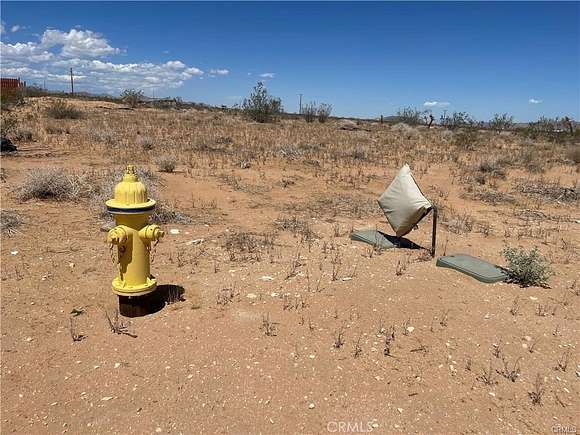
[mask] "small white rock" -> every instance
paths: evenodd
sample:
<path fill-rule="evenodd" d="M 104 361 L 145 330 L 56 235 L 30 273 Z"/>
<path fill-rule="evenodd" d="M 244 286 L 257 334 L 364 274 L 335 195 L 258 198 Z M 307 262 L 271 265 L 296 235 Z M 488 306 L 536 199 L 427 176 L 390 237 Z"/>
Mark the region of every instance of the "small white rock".
<path fill-rule="evenodd" d="M 314 403 L 310 403 L 308 407 L 310 408 L 308 409 L 313 409 L 315 408 L 315 404 Z"/>
<path fill-rule="evenodd" d="M 180 233 L 179 229 L 171 229 L 169 230 L 170 234 L 175 235 L 179 234 Z"/>

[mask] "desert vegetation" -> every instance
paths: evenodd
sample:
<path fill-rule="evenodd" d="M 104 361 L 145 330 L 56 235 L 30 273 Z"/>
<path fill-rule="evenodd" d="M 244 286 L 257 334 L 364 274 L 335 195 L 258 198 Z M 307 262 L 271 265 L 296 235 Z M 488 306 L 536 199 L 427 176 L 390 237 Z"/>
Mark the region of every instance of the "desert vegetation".
<path fill-rule="evenodd" d="M 429 114 L 404 108 L 393 121 L 335 119 L 330 106 L 314 103 L 311 111 L 294 116 L 283 113 L 282 103 L 258 83 L 239 109 L 220 110 L 199 105 L 156 108 L 144 102 L 34 96 L 2 113 L 2 128 L 20 150 L 2 156 L 2 323 L 12 332 L 3 338 L 3 395 L 19 399 L 3 403 L 6 429 L 34 431 L 42 426 L 55 431 L 105 430 L 107 418 L 130 426 L 156 400 L 174 400 L 195 406 L 195 416 L 185 419 L 170 408 L 163 423 L 150 423 L 188 433 L 194 420 L 198 431 L 250 431 L 246 423 L 234 422 L 225 411 L 242 402 L 255 417 L 253 429 L 265 432 L 321 432 L 338 409 L 370 417 L 383 432 L 449 431 L 433 402 L 465 430 L 478 430 L 473 415 L 493 432 L 543 430 L 555 415 L 562 424 L 573 424 L 579 400 L 577 388 L 578 271 L 578 133 L 543 119 L 527 127 L 516 126 L 508 113 L 482 123 L 465 113 L 449 113 L 429 126 Z M 156 314 L 127 321 L 116 310 L 118 301 L 109 288 L 115 269 L 104 232 L 112 223 L 103 206 L 127 163 L 134 163 L 158 206 L 151 220 L 163 224 L 167 235 L 152 251 L 152 271 L 160 283 L 184 290 Z M 375 201 L 404 163 L 409 163 L 424 194 L 439 210 L 437 254 L 469 253 L 508 269 L 511 281 L 487 285 L 452 270 L 437 268 L 428 251 L 431 241 L 431 214 L 408 236 L 418 249 L 383 249 L 349 240 L 353 229 L 374 228 L 393 234 Z M 30 420 L 19 411 L 25 407 L 39 416 Z M 71 409 L 82 409 L 83 421 L 73 418 Z M 38 361 L 48 361 L 42 372 L 36 369 Z M 55 378 L 67 387 L 52 389 Z M 273 383 L 285 393 L 272 395 Z"/>

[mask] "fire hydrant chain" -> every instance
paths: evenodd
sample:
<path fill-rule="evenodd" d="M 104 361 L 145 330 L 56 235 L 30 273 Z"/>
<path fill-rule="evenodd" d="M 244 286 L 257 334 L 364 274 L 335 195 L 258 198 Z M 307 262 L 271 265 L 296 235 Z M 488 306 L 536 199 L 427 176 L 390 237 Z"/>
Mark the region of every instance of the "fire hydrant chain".
<path fill-rule="evenodd" d="M 116 264 L 118 260 L 115 259 L 115 255 L 113 251 L 113 250 L 115 246 L 113 242 L 110 242 L 109 245 L 110 257 L 113 264 Z"/>
<path fill-rule="evenodd" d="M 151 253 L 151 264 L 153 264 L 155 260 L 156 252 L 156 247 L 159 242 L 159 239 L 157 239 L 153 244 L 149 246 L 149 249 Z"/>

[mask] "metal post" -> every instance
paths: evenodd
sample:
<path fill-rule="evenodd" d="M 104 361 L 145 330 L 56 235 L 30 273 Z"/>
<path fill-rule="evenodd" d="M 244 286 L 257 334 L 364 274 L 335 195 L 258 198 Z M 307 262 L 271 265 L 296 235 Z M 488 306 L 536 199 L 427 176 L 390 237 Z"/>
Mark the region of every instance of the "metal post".
<path fill-rule="evenodd" d="M 70 68 L 70 73 L 71 89 L 71 96 L 74 96 L 74 87 L 73 74 L 73 70 L 74 69 Z"/>
<path fill-rule="evenodd" d="M 437 208 L 436 206 L 433 206 L 433 219 L 432 238 L 431 255 L 434 259 L 435 256 L 436 248 L 436 244 L 437 224 L 437 217 L 438 213 Z"/>

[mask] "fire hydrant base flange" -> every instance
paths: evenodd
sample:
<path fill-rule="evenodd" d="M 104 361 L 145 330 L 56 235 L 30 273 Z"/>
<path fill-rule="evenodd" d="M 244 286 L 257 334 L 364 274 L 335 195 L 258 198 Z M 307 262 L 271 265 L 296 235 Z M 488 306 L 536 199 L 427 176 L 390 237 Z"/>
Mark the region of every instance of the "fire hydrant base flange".
<path fill-rule="evenodd" d="M 119 277 L 115 277 L 112 282 L 112 288 L 114 293 L 120 296 L 125 296 L 129 297 L 140 296 L 147 294 L 155 290 L 157 285 L 157 280 L 152 276 L 148 278 L 146 283 L 141 285 L 126 285 Z"/>

